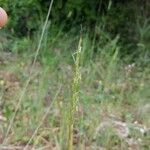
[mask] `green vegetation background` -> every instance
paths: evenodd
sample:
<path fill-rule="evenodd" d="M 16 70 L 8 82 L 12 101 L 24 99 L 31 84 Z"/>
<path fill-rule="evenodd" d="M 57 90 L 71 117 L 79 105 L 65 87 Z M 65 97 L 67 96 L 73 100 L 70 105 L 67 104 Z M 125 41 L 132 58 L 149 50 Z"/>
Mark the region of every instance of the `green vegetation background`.
<path fill-rule="evenodd" d="M 53 31 L 50 31 L 52 36 L 61 30 L 63 34 L 68 32 L 73 31 L 72 35 L 75 34 L 75 35 L 80 34 L 81 28 L 83 33 L 89 33 L 89 40 L 92 41 L 95 37 L 95 46 L 93 50 L 95 55 L 98 51 L 98 47 L 103 46 L 110 38 L 112 39 L 119 35 L 118 43 L 121 49 L 119 54 L 124 58 L 129 55 L 132 61 L 140 57 L 140 59 L 148 59 L 149 55 L 148 51 L 150 47 L 149 41 L 150 37 L 149 22 L 149 15 L 150 2 L 146 0 L 104 0 L 68 0 L 55 0 L 53 6 L 51 15 L 49 19 L 53 27 Z M 10 34 L 11 32 L 11 37 L 8 37 L 12 40 L 18 38 L 20 43 L 21 38 L 24 44 L 25 40 L 24 37 L 33 38 L 41 28 L 45 19 L 50 1 L 48 0 L 19 0 L 0 0 L 0 4 L 8 12 L 9 18 L 9 23 L 6 30 Z M 7 45 L 7 50 L 10 50 Z"/>
<path fill-rule="evenodd" d="M 20 145 L 22 150 L 28 143 L 32 147 L 44 149 L 43 147 L 48 146 L 52 149 L 55 148 L 65 150 L 67 137 L 66 130 L 66 126 L 69 124 L 67 118 L 74 117 L 75 121 L 74 126 L 74 145 L 77 150 L 82 149 L 101 149 L 101 147 L 114 150 L 128 149 L 132 149 L 149 150 L 150 148 L 149 119 L 150 77 L 150 1 L 146 0 L 54 0 L 52 9 L 39 51 L 36 54 L 50 1 L 51 0 L 0 0 L 0 7 L 2 7 L 8 12 L 9 19 L 8 23 L 0 32 L 0 116 L 4 121 L 0 122 L 0 149 L 3 142 L 8 139 L 8 144 L 16 145 Z M 79 38 L 82 38 L 80 58 L 80 66 L 76 67 L 77 72 L 74 72 L 74 57 L 80 53 L 75 53 L 78 48 Z M 76 112 L 71 114 L 74 104 L 70 107 L 71 100 L 77 99 L 76 94 L 77 90 L 79 95 L 79 100 Z M 100 128 L 106 124 L 106 131 Z M 82 74 L 78 89 L 78 80 Z M 36 55 L 38 61 L 34 61 Z M 13 117 L 14 121 L 10 122 Z M 17 102 L 21 99 L 20 103 Z"/>

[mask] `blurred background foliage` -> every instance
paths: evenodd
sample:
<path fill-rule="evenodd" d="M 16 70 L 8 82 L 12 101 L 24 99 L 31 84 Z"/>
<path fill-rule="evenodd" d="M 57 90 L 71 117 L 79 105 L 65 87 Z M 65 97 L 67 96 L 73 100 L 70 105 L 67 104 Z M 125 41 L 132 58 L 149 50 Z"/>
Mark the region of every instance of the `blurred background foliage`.
<path fill-rule="evenodd" d="M 45 149 L 44 147 L 51 149 L 56 146 L 54 149 L 63 149 L 67 139 L 66 128 L 70 114 L 69 108 L 72 97 L 74 89 L 74 80 L 80 78 L 80 72 L 82 78 L 80 82 L 79 91 L 79 101 L 76 108 L 75 116 L 74 137 L 76 149 L 112 149 L 128 149 L 127 142 L 130 149 L 150 150 L 149 121 L 150 107 L 149 102 L 150 96 L 149 92 L 150 84 L 150 0 L 54 0 L 51 12 L 41 44 L 39 47 L 42 30 L 51 0 L 0 0 L 0 7 L 2 7 L 7 11 L 9 18 L 8 24 L 0 30 L 0 118 L 0 143 L 5 138 L 8 144 L 12 146 L 21 146 L 21 150 L 28 143 L 30 148 Z M 79 72 L 75 73 L 74 59 L 79 41 L 82 34 L 82 45 Z M 5 134 L 11 120 L 16 113 L 10 133 L 8 137 Z M 136 127 L 132 133 L 132 124 Z M 106 125 L 106 129 L 100 127 Z M 119 129 L 115 130 L 116 126 Z M 46 147 L 51 145 L 53 147 Z"/>
<path fill-rule="evenodd" d="M 150 1 L 146 0 L 91 0 L 54 0 L 54 2 L 51 15 L 49 19 L 53 26 L 53 30 L 59 31 L 61 28 L 62 34 L 67 33 L 74 30 L 73 34 L 79 34 L 82 26 L 82 33 L 89 33 L 89 40 L 93 41 L 94 38 L 95 45 L 93 49 L 94 53 L 98 52 L 98 49 L 109 41 L 110 38 L 113 39 L 119 36 L 118 43 L 121 49 L 119 54 L 122 56 L 132 56 L 132 61 L 139 56 L 142 56 L 144 59 L 149 57 L 149 52 L 150 46 L 149 42 L 150 38 L 150 24 L 149 26 L 150 18 Z M 42 26 L 49 6 L 50 0 L 13 0 L 0 0 L 1 7 L 3 7 L 8 12 L 9 18 L 9 23 L 6 29 L 7 32 L 11 33 L 11 38 L 16 38 L 23 39 L 26 43 L 28 42 L 24 39 L 25 37 L 32 38 Z"/>

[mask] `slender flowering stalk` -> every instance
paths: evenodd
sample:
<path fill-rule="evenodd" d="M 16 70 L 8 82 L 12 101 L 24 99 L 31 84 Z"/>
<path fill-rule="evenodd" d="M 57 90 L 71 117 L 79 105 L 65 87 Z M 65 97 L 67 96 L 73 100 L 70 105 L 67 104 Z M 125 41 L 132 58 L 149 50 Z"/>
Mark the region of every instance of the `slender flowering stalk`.
<path fill-rule="evenodd" d="M 70 102 L 69 100 L 68 109 L 68 122 L 67 127 L 68 125 L 67 130 L 68 131 L 67 134 L 68 134 L 67 137 L 67 150 L 73 150 L 73 134 L 74 118 L 74 112 L 75 112 L 78 101 L 79 97 L 78 99 L 79 87 L 79 82 L 81 78 L 80 69 L 80 62 L 81 52 L 81 48 L 82 38 L 80 38 L 78 48 L 76 53 L 74 69 L 74 76 L 72 86 L 72 96 Z"/>

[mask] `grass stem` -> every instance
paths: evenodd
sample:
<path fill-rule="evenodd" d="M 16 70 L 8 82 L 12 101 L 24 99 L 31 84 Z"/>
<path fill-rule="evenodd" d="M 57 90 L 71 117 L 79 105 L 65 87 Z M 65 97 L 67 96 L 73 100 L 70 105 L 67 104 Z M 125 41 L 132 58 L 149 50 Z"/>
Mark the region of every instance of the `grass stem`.
<path fill-rule="evenodd" d="M 78 100 L 79 86 L 79 82 L 81 78 L 80 71 L 80 62 L 81 50 L 82 38 L 80 38 L 77 51 L 75 54 L 76 54 L 75 61 L 74 70 L 74 74 L 72 86 L 72 96 L 69 102 L 68 109 L 68 125 L 67 123 L 68 129 L 67 144 L 67 150 L 73 150 L 73 135 L 74 119 L 74 112 L 75 112 Z"/>

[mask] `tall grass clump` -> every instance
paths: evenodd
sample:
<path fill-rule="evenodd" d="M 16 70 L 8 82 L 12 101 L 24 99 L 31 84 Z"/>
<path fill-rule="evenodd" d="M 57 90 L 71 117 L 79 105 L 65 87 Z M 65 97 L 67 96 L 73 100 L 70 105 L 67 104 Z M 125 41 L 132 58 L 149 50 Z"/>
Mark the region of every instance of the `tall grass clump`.
<path fill-rule="evenodd" d="M 24 96 L 26 92 L 30 82 L 33 77 L 33 72 L 35 65 L 37 61 L 37 58 L 39 54 L 39 52 L 41 48 L 42 43 L 45 33 L 48 21 L 48 19 L 50 15 L 53 3 L 53 0 L 51 0 L 48 11 L 45 21 L 44 26 L 43 26 L 39 42 L 34 56 L 33 62 L 30 69 L 30 74 L 24 86 L 22 92 L 21 90 L 20 96 L 13 115 L 12 114 L 12 119 L 11 117 L 10 122 L 7 129 L 4 139 L 2 144 L 4 145 L 7 144 L 7 139 L 9 134 L 11 130 L 17 114 L 19 109 L 20 109 L 21 104 L 23 101 Z"/>

